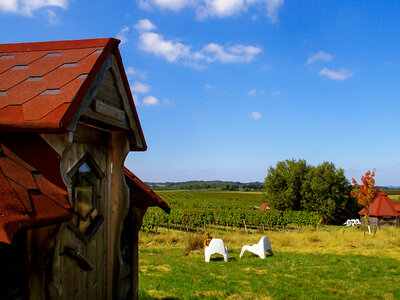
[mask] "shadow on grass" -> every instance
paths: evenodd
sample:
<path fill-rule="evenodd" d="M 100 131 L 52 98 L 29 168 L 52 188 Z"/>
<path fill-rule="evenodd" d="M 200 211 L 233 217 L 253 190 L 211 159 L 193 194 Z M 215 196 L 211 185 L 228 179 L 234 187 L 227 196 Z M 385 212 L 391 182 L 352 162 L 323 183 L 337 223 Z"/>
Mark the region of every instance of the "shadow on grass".
<path fill-rule="evenodd" d="M 224 261 L 224 258 L 222 257 L 211 257 L 210 260 L 210 262 L 215 261 L 215 262 L 218 261 Z M 230 257 L 229 259 L 228 257 L 228 262 L 231 262 L 238 261 L 238 258 L 234 258 Z"/>
<path fill-rule="evenodd" d="M 160 300 L 160 299 L 165 300 L 179 300 L 182 298 L 174 297 L 161 297 L 163 298 L 157 297 L 153 297 L 149 295 L 144 292 L 139 292 L 139 299 L 142 300 L 157 300 L 155 299 Z"/>

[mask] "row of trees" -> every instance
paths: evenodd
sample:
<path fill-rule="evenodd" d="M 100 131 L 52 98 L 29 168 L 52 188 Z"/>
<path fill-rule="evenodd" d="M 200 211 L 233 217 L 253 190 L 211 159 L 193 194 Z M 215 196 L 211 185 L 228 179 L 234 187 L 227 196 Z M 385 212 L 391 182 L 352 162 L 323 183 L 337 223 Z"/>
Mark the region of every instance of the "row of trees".
<path fill-rule="evenodd" d="M 276 167 L 269 167 L 267 175 L 264 184 L 266 191 L 266 201 L 270 203 L 270 206 L 278 210 L 289 210 L 313 212 L 317 212 L 323 219 L 324 223 L 339 224 L 348 218 L 356 216 L 360 208 L 355 198 L 351 196 L 352 186 L 345 176 L 342 168 L 337 169 L 333 163 L 329 162 L 325 162 L 317 166 L 309 165 L 304 159 L 296 160 L 292 159 L 283 161 L 277 163 Z"/>
<path fill-rule="evenodd" d="M 177 182 L 155 183 L 146 183 L 152 188 L 158 190 L 199 190 L 210 189 L 230 191 L 235 191 L 242 190 L 246 191 L 257 190 L 263 189 L 263 184 L 260 182 L 254 182 L 246 183 L 226 181 L 220 181 L 216 180 L 214 181 L 197 181 Z"/>

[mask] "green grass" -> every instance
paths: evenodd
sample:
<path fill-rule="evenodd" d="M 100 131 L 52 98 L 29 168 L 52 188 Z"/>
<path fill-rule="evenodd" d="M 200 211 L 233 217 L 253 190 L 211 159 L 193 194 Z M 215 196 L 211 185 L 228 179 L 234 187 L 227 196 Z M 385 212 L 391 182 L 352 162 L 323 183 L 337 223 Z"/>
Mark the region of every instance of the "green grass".
<path fill-rule="evenodd" d="M 204 262 L 204 250 L 197 250 L 186 254 L 186 234 L 174 231 L 164 233 L 157 235 L 142 235 L 140 244 L 139 281 L 140 299 L 400 299 L 400 270 L 399 229 L 385 229 L 378 231 L 375 237 L 371 235 L 365 236 L 360 230 L 352 229 L 345 232 L 337 228 L 330 228 L 329 230 L 294 232 L 272 232 L 266 233 L 270 238 L 275 255 L 263 260 L 246 252 L 243 258 L 239 259 L 241 245 L 256 243 L 262 234 L 246 235 L 238 232 L 226 233 L 212 232 L 213 237 L 222 237 L 229 250 L 229 263 L 224 262 L 222 256 L 214 255 L 209 263 Z M 386 245 L 380 249 L 380 244 Z"/>

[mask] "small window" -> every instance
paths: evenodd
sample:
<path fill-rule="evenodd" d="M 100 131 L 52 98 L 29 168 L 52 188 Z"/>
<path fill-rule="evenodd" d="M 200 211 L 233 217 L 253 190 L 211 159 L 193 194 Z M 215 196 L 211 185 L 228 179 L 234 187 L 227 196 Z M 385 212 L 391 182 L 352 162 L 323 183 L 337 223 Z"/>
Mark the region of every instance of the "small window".
<path fill-rule="evenodd" d="M 71 204 L 74 212 L 74 216 L 70 223 L 70 227 L 78 237 L 86 242 L 90 241 L 103 222 L 104 218 L 102 215 L 98 214 L 100 207 L 100 202 L 101 194 L 100 190 L 101 186 L 101 179 L 105 176 L 90 155 L 86 154 L 71 170 L 68 174 L 71 178 L 72 200 Z"/>

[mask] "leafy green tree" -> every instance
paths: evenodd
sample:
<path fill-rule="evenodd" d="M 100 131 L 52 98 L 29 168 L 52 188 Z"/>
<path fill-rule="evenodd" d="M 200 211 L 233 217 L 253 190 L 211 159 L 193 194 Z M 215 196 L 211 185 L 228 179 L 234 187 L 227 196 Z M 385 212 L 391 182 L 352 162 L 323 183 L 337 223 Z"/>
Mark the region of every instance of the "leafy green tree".
<path fill-rule="evenodd" d="M 346 210 L 350 208 L 351 204 L 354 200 L 350 195 L 352 187 L 345 176 L 342 168 L 336 169 L 333 163 L 325 162 L 315 167 L 310 167 L 303 183 L 301 192 L 302 196 L 301 205 L 302 210 L 310 212 L 318 212 L 323 218 L 325 222 L 332 223 L 341 223 L 343 219 L 347 219 L 348 218 Z"/>
<path fill-rule="evenodd" d="M 291 159 L 277 163 L 276 167 L 270 167 L 266 178 L 264 184 L 266 191 L 266 200 L 274 208 L 281 210 L 291 210 L 313 212 L 318 213 L 323 219 L 324 223 L 329 223 L 340 224 L 343 220 L 354 216 L 359 208 L 354 198 L 349 196 L 352 187 L 344 174 L 343 168 L 336 169 L 333 163 L 325 162 L 315 167 L 308 165 L 305 160 L 295 160 Z"/>
<path fill-rule="evenodd" d="M 266 201 L 270 203 L 271 206 L 279 210 L 300 210 L 302 197 L 301 192 L 302 184 L 309 168 L 305 160 L 297 160 L 292 159 L 278 162 L 275 168 L 271 166 L 269 167 L 267 176 L 264 182 L 264 186 L 266 190 Z"/>

